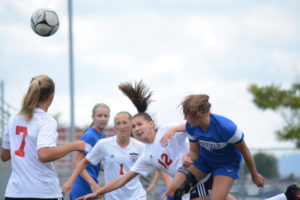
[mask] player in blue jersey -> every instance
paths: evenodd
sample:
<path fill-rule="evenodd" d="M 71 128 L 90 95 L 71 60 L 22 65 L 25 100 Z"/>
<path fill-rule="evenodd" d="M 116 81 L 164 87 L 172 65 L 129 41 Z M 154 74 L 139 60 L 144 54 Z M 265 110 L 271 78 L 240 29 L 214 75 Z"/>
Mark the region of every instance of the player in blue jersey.
<path fill-rule="evenodd" d="M 186 97 L 182 103 L 182 107 L 186 124 L 175 127 L 165 134 L 165 135 L 162 139 L 165 143 L 172 137 L 175 132 L 182 131 L 186 131 L 188 135 L 190 143 L 190 150 L 183 158 L 183 166 L 187 168 L 198 181 L 211 172 L 213 175 L 213 184 L 209 199 L 225 199 L 229 192 L 234 182 L 234 180 L 239 178 L 239 172 L 243 157 L 252 177 L 252 181 L 259 187 L 263 187 L 265 180 L 263 176 L 258 173 L 253 159 L 244 140 L 244 135 L 234 122 L 222 116 L 210 112 L 211 104 L 208 102 L 209 96 L 203 94 L 199 95 L 190 95 Z M 182 185 L 185 183 L 186 174 L 179 172 L 177 172 L 167 192 L 169 196 L 174 196 L 174 199 L 180 199 L 179 197 L 183 191 Z"/>
<path fill-rule="evenodd" d="M 74 168 L 79 163 L 81 159 L 83 159 L 96 143 L 101 139 L 106 137 L 104 130 L 108 123 L 110 116 L 110 109 L 105 103 L 101 103 L 95 105 L 92 110 L 92 117 L 93 121 L 89 128 L 85 131 L 81 138 L 81 140 L 85 141 L 87 147 L 84 153 L 79 152 L 75 154 L 74 163 Z M 76 179 L 74 183 L 73 188 L 70 194 L 70 200 L 74 200 L 81 196 L 88 194 L 94 191 L 99 188 L 98 181 L 98 177 L 101 167 L 101 162 L 96 165 L 89 164 L 86 169 L 82 171 Z"/>

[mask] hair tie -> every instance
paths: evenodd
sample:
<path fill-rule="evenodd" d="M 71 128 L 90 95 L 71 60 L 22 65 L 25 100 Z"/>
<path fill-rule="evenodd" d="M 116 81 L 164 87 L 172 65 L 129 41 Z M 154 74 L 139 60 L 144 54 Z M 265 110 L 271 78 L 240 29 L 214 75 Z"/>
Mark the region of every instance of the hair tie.
<path fill-rule="evenodd" d="M 106 105 L 99 105 L 93 109 L 92 112 L 93 116 L 95 114 L 96 110 L 103 107 L 108 109 L 109 113 L 110 112 L 110 108 Z"/>

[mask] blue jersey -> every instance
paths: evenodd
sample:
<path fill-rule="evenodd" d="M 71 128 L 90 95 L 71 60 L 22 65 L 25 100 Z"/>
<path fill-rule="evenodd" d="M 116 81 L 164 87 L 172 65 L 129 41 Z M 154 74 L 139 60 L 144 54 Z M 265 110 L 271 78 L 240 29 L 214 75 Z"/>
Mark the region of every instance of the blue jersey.
<path fill-rule="evenodd" d="M 84 153 L 86 156 L 92 148 L 100 139 L 107 137 L 103 131 L 100 135 L 93 127 L 91 127 L 82 135 L 81 140 L 85 141 L 87 147 L 85 148 L 87 149 Z M 84 180 L 81 176 L 78 176 L 75 181 L 71 192 L 70 196 L 72 200 L 92 192 L 89 183 Z M 100 162 L 96 165 L 89 164 L 86 169 L 90 176 L 98 183 L 98 177 L 101 167 L 101 162 Z"/>
<path fill-rule="evenodd" d="M 220 164 L 239 163 L 242 161 L 242 156 L 240 152 L 235 148 L 234 144 L 241 142 L 243 140 L 244 136 L 243 132 L 238 129 L 236 124 L 230 120 L 222 116 L 214 114 L 210 114 L 210 124 L 208 130 L 204 131 L 198 126 L 196 127 L 192 127 L 186 122 L 186 131 L 191 142 L 198 142 L 200 149 L 200 156 L 210 165 Z"/>

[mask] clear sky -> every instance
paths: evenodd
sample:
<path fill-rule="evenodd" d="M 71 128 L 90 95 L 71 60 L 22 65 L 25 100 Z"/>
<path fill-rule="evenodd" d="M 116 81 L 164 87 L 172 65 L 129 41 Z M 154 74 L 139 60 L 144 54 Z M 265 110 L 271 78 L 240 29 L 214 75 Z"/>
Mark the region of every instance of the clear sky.
<path fill-rule="evenodd" d="M 281 128 L 284 123 L 279 113 L 258 110 L 252 102 L 252 97 L 247 88 L 250 84 L 255 83 L 261 86 L 272 84 L 280 85 L 284 88 L 289 88 L 293 82 L 300 79 L 300 1 L 296 0 L 145 0 L 95 0 L 85 1 L 74 0 L 73 5 L 75 96 L 75 124 L 81 128 L 91 123 L 91 112 L 93 105 L 99 102 L 106 102 L 111 108 L 113 117 L 119 111 L 126 110 L 135 115 L 136 111 L 130 100 L 118 90 L 118 83 L 129 81 L 142 80 L 154 91 L 153 102 L 148 108 L 158 126 L 171 123 L 184 123 L 179 104 L 185 96 L 191 94 L 205 93 L 209 95 L 212 106 L 212 112 L 223 115 L 233 120 L 244 131 L 246 142 L 249 147 L 292 147 L 291 142 L 277 142 L 274 131 Z M 1 0 L 0 7 L 0 79 L 5 83 L 5 100 L 18 109 L 32 77 L 41 74 L 48 74 L 56 82 L 56 97 L 48 112 L 54 115 L 60 113 L 60 121 L 68 127 L 70 118 L 69 87 L 67 1 L 55 0 Z M 31 30 L 30 21 L 31 14 L 38 8 L 50 8 L 56 11 L 60 20 L 60 27 L 56 34 L 46 38 L 38 36 Z M 109 125 L 113 124 L 112 117 Z"/>

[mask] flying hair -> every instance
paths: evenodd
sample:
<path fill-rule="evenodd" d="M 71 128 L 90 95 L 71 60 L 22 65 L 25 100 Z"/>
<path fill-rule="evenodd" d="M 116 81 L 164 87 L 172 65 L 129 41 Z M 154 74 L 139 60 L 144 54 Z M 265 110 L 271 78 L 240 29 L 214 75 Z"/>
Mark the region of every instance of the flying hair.
<path fill-rule="evenodd" d="M 138 113 L 142 113 L 146 112 L 147 109 L 149 104 L 153 101 L 150 99 L 153 94 L 152 92 L 149 92 L 149 88 L 144 84 L 142 80 L 138 82 L 135 81 L 134 84 L 129 82 L 122 83 L 119 85 L 119 89 L 130 99 L 135 106 L 138 112 Z"/>
<path fill-rule="evenodd" d="M 151 98 L 153 94 L 153 92 L 148 90 L 150 89 L 144 84 L 142 80 L 138 82 L 135 81 L 134 83 L 128 82 L 122 83 L 119 85 L 119 89 L 130 99 L 136 108 L 138 112 L 139 113 L 132 117 L 136 117 L 138 115 L 143 115 L 145 119 L 153 121 L 150 115 L 146 113 L 148 106 L 152 101 Z"/>

